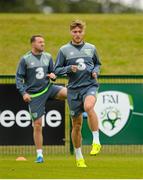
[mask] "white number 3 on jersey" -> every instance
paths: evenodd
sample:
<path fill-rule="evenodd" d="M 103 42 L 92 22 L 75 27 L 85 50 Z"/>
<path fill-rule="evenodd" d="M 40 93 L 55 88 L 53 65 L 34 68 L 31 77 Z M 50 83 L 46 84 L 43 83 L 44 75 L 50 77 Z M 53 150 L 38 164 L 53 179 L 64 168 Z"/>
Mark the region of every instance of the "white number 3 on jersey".
<path fill-rule="evenodd" d="M 43 79 L 44 77 L 44 71 L 42 67 L 40 67 L 35 70 L 36 72 L 36 78 L 39 79 Z"/>
<path fill-rule="evenodd" d="M 85 66 L 84 59 L 82 58 L 80 58 L 76 60 L 76 63 L 78 63 L 77 67 L 78 65 L 78 70 L 82 71 L 86 69 L 86 64 Z"/>

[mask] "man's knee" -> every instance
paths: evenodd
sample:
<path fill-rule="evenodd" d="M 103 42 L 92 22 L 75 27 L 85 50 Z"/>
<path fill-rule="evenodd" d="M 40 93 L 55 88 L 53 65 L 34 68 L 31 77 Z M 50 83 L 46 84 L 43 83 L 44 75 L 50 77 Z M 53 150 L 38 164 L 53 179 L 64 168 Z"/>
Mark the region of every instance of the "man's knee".
<path fill-rule="evenodd" d="M 85 112 L 87 112 L 87 113 L 91 111 L 94 111 L 94 105 L 89 103 L 85 105 L 84 108 Z"/>
<path fill-rule="evenodd" d="M 87 96 L 85 99 L 84 104 L 84 108 L 85 112 L 89 112 L 94 111 L 95 101 L 96 103 L 96 98 L 93 96 Z"/>
<path fill-rule="evenodd" d="M 67 89 L 68 88 L 64 87 L 57 93 L 56 98 L 57 99 L 63 100 L 67 98 Z"/>
<path fill-rule="evenodd" d="M 42 127 L 42 121 L 40 120 L 35 120 L 33 124 L 33 126 L 34 130 L 39 131 L 41 131 Z"/>

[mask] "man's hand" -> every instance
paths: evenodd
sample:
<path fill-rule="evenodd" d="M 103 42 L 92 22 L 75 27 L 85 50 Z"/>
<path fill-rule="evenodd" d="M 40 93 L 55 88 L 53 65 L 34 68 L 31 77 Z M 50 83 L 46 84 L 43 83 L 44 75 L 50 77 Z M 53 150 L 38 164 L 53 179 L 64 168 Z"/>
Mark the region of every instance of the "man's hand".
<path fill-rule="evenodd" d="M 29 94 L 27 93 L 26 92 L 23 96 L 23 100 L 26 102 L 30 102 L 31 100 L 31 98 Z"/>
<path fill-rule="evenodd" d="M 72 72 L 77 72 L 78 70 L 78 66 L 76 65 L 72 65 L 71 68 Z"/>
<path fill-rule="evenodd" d="M 56 75 L 53 73 L 49 73 L 51 74 L 47 74 L 47 77 L 54 81 L 55 79 L 56 81 Z"/>
<path fill-rule="evenodd" d="M 94 72 L 93 71 L 92 76 L 94 79 L 97 79 L 97 74 L 98 73 Z"/>

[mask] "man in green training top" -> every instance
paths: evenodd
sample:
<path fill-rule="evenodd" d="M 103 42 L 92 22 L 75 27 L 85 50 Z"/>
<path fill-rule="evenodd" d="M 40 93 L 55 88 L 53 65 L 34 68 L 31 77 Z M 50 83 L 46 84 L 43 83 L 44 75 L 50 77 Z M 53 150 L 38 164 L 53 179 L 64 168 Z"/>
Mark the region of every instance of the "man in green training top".
<path fill-rule="evenodd" d="M 23 97 L 23 99 L 27 104 L 28 102 L 29 109 L 33 122 L 33 132 L 34 142 L 36 146 L 37 156 L 36 162 L 39 163 L 43 162 L 43 157 L 42 146 L 43 142 L 42 131 L 42 116 L 44 115 L 45 109 L 45 105 L 48 98 L 52 99 L 53 98 L 60 99 L 62 100 L 66 98 L 67 94 L 67 89 L 64 87 L 55 85 L 51 85 L 50 80 L 50 79 L 54 80 L 56 77 L 54 73 L 53 72 L 53 62 L 52 58 L 50 54 L 46 52 L 44 52 L 44 48 L 45 44 L 44 39 L 41 35 L 35 35 L 31 37 L 31 43 L 32 47 L 31 51 L 24 55 L 21 59 L 17 69 L 16 76 L 16 84 L 17 88 Z"/>
<path fill-rule="evenodd" d="M 96 101 L 96 94 L 98 87 L 97 78 L 99 70 L 101 64 L 99 60 L 95 46 L 91 44 L 84 42 L 85 23 L 79 20 L 76 20 L 71 23 L 70 27 L 70 31 L 72 39 L 69 43 L 61 47 L 58 54 L 55 66 L 55 75 L 63 75 L 67 74 L 69 78 L 68 87 L 67 85 L 68 90 L 67 97 L 70 110 L 70 113 L 72 117 L 72 141 L 75 149 L 76 161 L 77 167 L 86 167 L 86 166 L 81 150 L 81 144 L 82 138 L 81 134 L 82 118 L 82 112 L 87 112 L 89 126 L 93 134 L 93 138 L 92 149 L 90 153 L 91 155 L 95 155 L 99 153 L 101 147 L 99 139 L 98 125 L 98 121 L 97 116 L 94 110 L 94 106 Z"/>

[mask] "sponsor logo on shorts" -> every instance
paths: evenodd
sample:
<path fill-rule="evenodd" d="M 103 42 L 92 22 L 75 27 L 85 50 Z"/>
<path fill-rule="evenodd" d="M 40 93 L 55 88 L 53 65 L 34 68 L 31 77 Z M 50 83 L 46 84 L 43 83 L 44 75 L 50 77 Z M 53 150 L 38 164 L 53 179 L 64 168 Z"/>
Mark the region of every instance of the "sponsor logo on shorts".
<path fill-rule="evenodd" d="M 97 93 L 93 91 L 90 92 L 91 95 L 95 95 Z"/>
<path fill-rule="evenodd" d="M 75 112 L 74 111 L 70 111 L 71 116 L 74 116 L 75 114 Z"/>
<path fill-rule="evenodd" d="M 32 117 L 35 118 L 39 117 L 38 116 L 38 113 L 34 112 L 36 113 L 32 113 Z"/>

